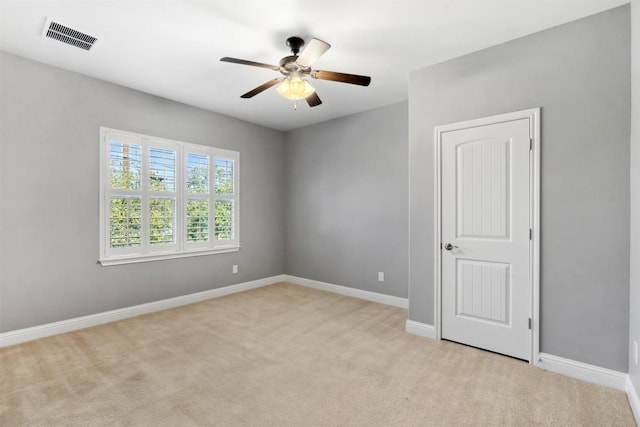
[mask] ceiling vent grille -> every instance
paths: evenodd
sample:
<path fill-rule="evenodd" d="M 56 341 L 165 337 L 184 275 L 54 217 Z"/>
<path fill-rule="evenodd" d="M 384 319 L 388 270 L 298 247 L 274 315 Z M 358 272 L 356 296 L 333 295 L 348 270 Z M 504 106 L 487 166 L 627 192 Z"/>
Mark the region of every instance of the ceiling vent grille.
<path fill-rule="evenodd" d="M 69 27 L 54 21 L 50 18 L 48 18 L 43 29 L 42 35 L 44 36 L 70 45 L 84 50 L 89 51 L 93 48 L 98 40 L 98 38 L 87 34 L 81 31 L 73 29 Z"/>

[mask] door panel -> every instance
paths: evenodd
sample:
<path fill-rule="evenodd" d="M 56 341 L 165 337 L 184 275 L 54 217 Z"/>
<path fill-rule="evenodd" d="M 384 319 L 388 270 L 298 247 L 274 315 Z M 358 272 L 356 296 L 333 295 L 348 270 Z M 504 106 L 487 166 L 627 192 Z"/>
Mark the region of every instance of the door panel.
<path fill-rule="evenodd" d="M 530 356 L 530 333 L 528 324 L 531 307 L 530 268 L 530 246 L 529 119 L 520 119 L 442 133 L 441 139 L 442 167 L 442 244 L 451 244 L 452 250 L 442 249 L 442 337 L 448 339 L 528 360 Z"/>
<path fill-rule="evenodd" d="M 465 143 L 458 145 L 456 154 L 458 165 L 457 169 L 458 173 L 457 190 L 459 197 L 457 213 L 459 217 L 458 226 L 458 237 L 497 238 L 508 238 L 509 202 L 509 173 L 510 141 L 506 140 L 480 140 Z"/>
<path fill-rule="evenodd" d="M 504 325 L 509 317 L 510 305 L 510 265 L 503 263 L 472 261 L 458 258 L 457 262 L 456 289 L 456 315 L 460 317 L 467 317 L 473 319 L 479 319 Z"/>

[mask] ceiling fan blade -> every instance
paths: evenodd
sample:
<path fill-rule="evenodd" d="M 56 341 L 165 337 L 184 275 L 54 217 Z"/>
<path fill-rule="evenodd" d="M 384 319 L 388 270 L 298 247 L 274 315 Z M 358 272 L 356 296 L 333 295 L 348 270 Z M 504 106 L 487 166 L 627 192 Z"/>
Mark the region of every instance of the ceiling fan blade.
<path fill-rule="evenodd" d="M 314 107 L 319 105 L 323 103 L 322 102 L 316 92 L 314 92 L 305 99 L 310 107 Z"/>
<path fill-rule="evenodd" d="M 311 77 L 322 80 L 327 80 L 353 84 L 364 86 L 368 86 L 371 81 L 371 77 L 359 75 L 342 73 L 329 71 L 315 70 L 310 73 Z"/>
<path fill-rule="evenodd" d="M 280 82 L 284 81 L 285 79 L 284 77 L 280 77 L 269 81 L 244 94 L 240 96 L 242 97 L 240 98 L 251 98 L 256 95 L 275 85 Z"/>
<path fill-rule="evenodd" d="M 258 67 L 267 68 L 276 71 L 280 70 L 280 66 L 273 65 L 252 61 L 234 58 L 228 57 L 224 57 L 219 60 L 225 62 L 233 63 Z"/>
<path fill-rule="evenodd" d="M 296 60 L 297 64 L 303 67 L 309 67 L 322 55 L 331 47 L 331 45 L 321 40 L 313 38 L 309 43 L 302 52 Z"/>

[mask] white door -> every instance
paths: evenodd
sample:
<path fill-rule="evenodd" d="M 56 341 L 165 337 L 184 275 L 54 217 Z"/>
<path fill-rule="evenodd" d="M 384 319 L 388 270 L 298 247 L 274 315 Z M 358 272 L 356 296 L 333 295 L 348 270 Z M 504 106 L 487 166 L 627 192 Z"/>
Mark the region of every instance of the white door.
<path fill-rule="evenodd" d="M 442 302 L 441 317 L 443 338 L 463 343 L 519 358 L 529 360 L 531 343 L 530 326 L 531 303 L 530 256 L 530 119 L 519 119 L 445 132 L 441 135 L 441 226 L 442 248 L 441 258 Z"/>

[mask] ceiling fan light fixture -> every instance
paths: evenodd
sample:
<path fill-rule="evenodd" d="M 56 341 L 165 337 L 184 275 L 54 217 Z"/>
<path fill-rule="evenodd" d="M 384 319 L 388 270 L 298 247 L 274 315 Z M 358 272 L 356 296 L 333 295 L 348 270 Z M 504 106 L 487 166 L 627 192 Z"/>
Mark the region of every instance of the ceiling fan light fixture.
<path fill-rule="evenodd" d="M 281 83 L 277 88 L 278 93 L 285 98 L 291 100 L 297 101 L 305 99 L 316 91 L 305 79 L 302 79 L 298 76 L 294 76 L 288 78 Z"/>

